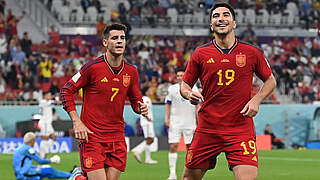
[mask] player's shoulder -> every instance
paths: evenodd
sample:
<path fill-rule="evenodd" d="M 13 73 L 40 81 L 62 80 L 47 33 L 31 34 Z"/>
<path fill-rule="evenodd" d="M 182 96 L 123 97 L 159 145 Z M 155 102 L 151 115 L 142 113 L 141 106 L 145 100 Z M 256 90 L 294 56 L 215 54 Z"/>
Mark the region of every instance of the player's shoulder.
<path fill-rule="evenodd" d="M 247 50 L 249 50 L 253 51 L 257 53 L 263 54 L 264 53 L 263 50 L 255 45 L 249 43 L 244 41 L 240 41 L 239 39 L 239 46 L 241 46 Z"/>
<path fill-rule="evenodd" d="M 98 64 L 101 63 L 105 62 L 105 60 L 104 55 L 102 55 L 100 56 L 90 60 L 81 67 L 81 71 L 84 72 Z"/>
<path fill-rule="evenodd" d="M 127 69 L 133 70 L 137 70 L 137 67 L 135 65 L 131 64 L 124 59 L 124 63 Z"/>
<path fill-rule="evenodd" d="M 209 48 L 213 45 L 211 40 L 210 42 L 208 42 L 199 46 L 198 45 L 195 49 L 195 51 L 197 51 Z"/>

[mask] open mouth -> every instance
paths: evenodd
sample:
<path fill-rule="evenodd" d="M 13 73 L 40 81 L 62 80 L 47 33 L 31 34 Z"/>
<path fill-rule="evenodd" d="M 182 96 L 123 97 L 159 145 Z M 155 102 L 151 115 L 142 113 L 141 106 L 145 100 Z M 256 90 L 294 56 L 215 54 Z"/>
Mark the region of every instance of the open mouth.
<path fill-rule="evenodd" d="M 216 24 L 216 27 L 227 27 L 227 25 L 225 24 Z"/>

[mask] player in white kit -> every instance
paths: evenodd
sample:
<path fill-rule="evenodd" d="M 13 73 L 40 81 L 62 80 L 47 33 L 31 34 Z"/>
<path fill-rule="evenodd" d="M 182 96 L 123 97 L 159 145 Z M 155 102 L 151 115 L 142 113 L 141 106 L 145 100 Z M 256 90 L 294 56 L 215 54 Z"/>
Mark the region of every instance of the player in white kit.
<path fill-rule="evenodd" d="M 141 154 L 144 150 L 145 152 L 145 163 L 150 164 L 155 164 L 158 162 L 157 161 L 152 159 L 151 157 L 150 146 L 154 141 L 155 134 L 154 130 L 153 119 L 152 102 L 150 98 L 148 97 L 152 95 L 152 91 L 151 87 L 150 87 L 142 89 L 142 93 L 143 97 L 142 98 L 144 103 L 147 104 L 148 111 L 148 115 L 147 118 L 141 115 L 140 116 L 140 124 L 143 130 L 145 141 L 145 143 L 138 149 L 133 154 L 133 155 L 140 164 L 142 162 L 141 158 Z"/>
<path fill-rule="evenodd" d="M 44 98 L 40 100 L 39 105 L 42 116 L 40 119 L 38 124 L 40 129 L 40 135 L 42 139 L 40 146 L 39 153 L 41 158 L 45 158 L 47 153 L 49 153 L 49 150 L 53 144 L 56 139 L 55 132 L 52 125 L 53 114 L 52 112 L 53 104 L 54 104 L 58 103 L 56 101 L 52 100 L 52 96 L 50 92 L 44 92 Z"/>
<path fill-rule="evenodd" d="M 184 69 L 176 69 L 177 84 L 171 85 L 168 89 L 168 94 L 165 101 L 165 126 L 169 127 L 168 134 L 168 141 L 170 145 L 169 155 L 168 156 L 169 160 L 169 164 L 170 174 L 168 180 L 177 180 L 176 171 L 176 164 L 178 156 L 177 151 L 181 136 L 183 135 L 185 143 L 188 149 L 191 143 L 196 126 L 197 112 L 197 108 L 199 108 L 199 105 L 195 106 L 191 104 L 188 100 L 184 99 L 180 94 L 180 83 L 182 82 L 182 78 L 184 73 Z M 198 91 L 198 87 L 194 86 L 192 91 Z"/>

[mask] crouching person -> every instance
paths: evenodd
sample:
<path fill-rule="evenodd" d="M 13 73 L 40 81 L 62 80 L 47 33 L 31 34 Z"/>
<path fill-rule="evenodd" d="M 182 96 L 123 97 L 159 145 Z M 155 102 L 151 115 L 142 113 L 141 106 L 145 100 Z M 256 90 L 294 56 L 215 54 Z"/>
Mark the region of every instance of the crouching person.
<path fill-rule="evenodd" d="M 49 166 L 45 167 L 35 166 L 31 164 L 33 160 L 40 164 L 60 163 L 60 157 L 57 155 L 55 155 L 49 159 L 44 159 L 40 158 L 33 148 L 34 145 L 36 141 L 36 136 L 33 132 L 29 132 L 24 135 L 24 143 L 17 148 L 14 153 L 13 158 L 13 166 L 15 175 L 17 180 L 39 180 L 43 178 L 69 178 L 71 175 L 71 173 L 62 171 L 55 169 L 54 168 Z"/>

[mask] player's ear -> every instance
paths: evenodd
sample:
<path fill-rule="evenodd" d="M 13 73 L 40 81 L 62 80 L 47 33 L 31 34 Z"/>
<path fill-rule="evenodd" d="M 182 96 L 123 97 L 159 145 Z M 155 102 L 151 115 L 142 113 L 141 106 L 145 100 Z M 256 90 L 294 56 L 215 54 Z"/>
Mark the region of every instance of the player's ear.
<path fill-rule="evenodd" d="M 107 48 L 108 40 L 104 38 L 102 41 L 102 43 L 105 48 L 106 46 Z"/>
<path fill-rule="evenodd" d="M 233 20 L 233 28 L 235 29 L 237 26 L 237 24 L 235 20 Z"/>
<path fill-rule="evenodd" d="M 210 28 L 212 32 L 213 30 L 213 25 L 214 24 L 210 23 Z"/>

